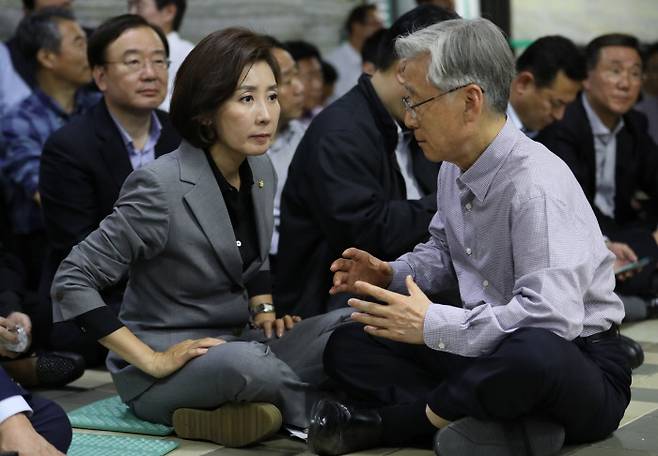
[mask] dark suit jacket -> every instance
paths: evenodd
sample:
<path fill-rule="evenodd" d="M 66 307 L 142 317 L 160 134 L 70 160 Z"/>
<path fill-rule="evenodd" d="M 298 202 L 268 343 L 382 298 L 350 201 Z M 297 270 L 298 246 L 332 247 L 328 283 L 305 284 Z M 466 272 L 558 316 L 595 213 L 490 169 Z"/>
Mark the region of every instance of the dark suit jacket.
<path fill-rule="evenodd" d="M 650 216 L 655 217 L 658 213 L 658 149 L 648 134 L 646 116 L 636 111 L 632 110 L 623 116 L 624 126 L 617 135 L 615 215 L 613 219 L 601 213 L 594 205 L 596 190 L 596 159 L 593 134 L 580 96 L 566 108 L 564 118 L 543 130 L 536 139 L 565 161 L 579 182 L 595 212 L 603 233 L 614 240 L 616 233 L 626 225 L 639 221 L 640 213 L 630 205 L 636 192 L 640 189 L 652 199 L 646 207 Z"/>
<path fill-rule="evenodd" d="M 282 194 L 280 235 L 274 289 L 277 311 L 309 317 L 346 304 L 345 296 L 329 298 L 328 291 L 331 285 L 330 265 L 347 247 L 356 246 L 386 260 L 392 260 L 428 238 L 428 225 L 436 209 L 436 182 L 439 165 L 428 161 L 413 139 L 411 147 L 414 172 L 424 197 L 419 200 L 407 200 L 404 181 L 396 159 L 397 127 L 373 88 L 369 77 L 364 75 L 352 90 L 320 113 L 311 124 L 295 153 Z"/>
<path fill-rule="evenodd" d="M 12 379 L 3 368 L 0 367 L 0 401 L 8 398 L 14 396 L 27 396 L 28 394 L 22 387 L 12 380 Z"/>
<path fill-rule="evenodd" d="M 85 114 L 51 135 L 47 141 L 42 152 L 39 184 L 44 220 L 49 242 L 49 249 L 40 293 L 43 299 L 48 299 L 48 292 L 55 273 L 62 259 L 66 257 L 71 249 L 93 231 L 105 217 L 111 213 L 125 179 L 133 171 L 131 163 L 118 129 L 110 116 L 105 103 L 102 101 Z M 180 138 L 172 126 L 165 112 L 155 111 L 162 125 L 161 135 L 155 149 L 156 157 L 175 150 L 180 143 Z M 114 306 L 120 305 L 125 283 L 106 291 L 105 298 Z"/>

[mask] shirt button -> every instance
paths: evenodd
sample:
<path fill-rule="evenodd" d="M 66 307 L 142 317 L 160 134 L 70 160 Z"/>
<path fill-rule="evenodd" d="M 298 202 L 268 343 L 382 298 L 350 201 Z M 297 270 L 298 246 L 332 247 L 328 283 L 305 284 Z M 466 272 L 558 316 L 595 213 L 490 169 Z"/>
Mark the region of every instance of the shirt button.
<path fill-rule="evenodd" d="M 240 246 L 241 248 L 242 244 L 240 240 L 238 240 L 237 239 L 236 244 L 239 248 Z"/>
<path fill-rule="evenodd" d="M 467 255 L 471 255 L 472 253 L 472 252 L 471 248 L 466 248 L 465 252 L 466 252 Z"/>
<path fill-rule="evenodd" d="M 489 283 L 488 280 L 484 280 L 482 283 L 483 287 L 486 287 L 484 288 L 488 287 Z"/>
<path fill-rule="evenodd" d="M 444 350 L 445 348 L 445 344 L 442 342 L 441 341 L 438 345 L 439 350 Z"/>
<path fill-rule="evenodd" d="M 466 203 L 465 208 L 468 212 L 469 211 L 472 209 L 472 205 L 469 201 L 469 203 Z"/>

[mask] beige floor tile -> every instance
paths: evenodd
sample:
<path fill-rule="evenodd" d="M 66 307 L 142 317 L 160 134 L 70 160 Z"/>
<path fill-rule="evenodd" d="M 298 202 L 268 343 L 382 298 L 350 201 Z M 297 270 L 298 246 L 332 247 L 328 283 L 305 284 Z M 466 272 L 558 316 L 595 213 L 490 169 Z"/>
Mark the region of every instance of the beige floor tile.
<path fill-rule="evenodd" d="M 658 404 L 649 402 L 634 401 L 632 400 L 625 412 L 625 413 L 620 424 L 620 427 L 624 426 L 645 415 L 658 409 Z"/>
<path fill-rule="evenodd" d="M 658 343 L 658 319 L 652 319 L 639 322 L 624 324 L 622 327 L 621 332 L 625 335 L 639 341 Z"/>
<path fill-rule="evenodd" d="M 406 448 L 402 448 L 394 451 L 389 455 L 398 456 L 433 456 L 434 454 L 433 450 L 425 449 Z"/>
<path fill-rule="evenodd" d="M 194 441 L 174 438 L 173 440 L 177 441 L 179 443 L 179 447 L 175 450 L 167 454 L 167 456 L 197 456 L 206 455 L 222 447 L 210 442 Z"/>
<path fill-rule="evenodd" d="M 112 382 L 110 374 L 106 370 L 87 369 L 81 378 L 73 382 L 68 385 L 69 387 L 90 389 L 98 387 Z"/>
<path fill-rule="evenodd" d="M 567 454 L 570 456 L 658 456 L 658 452 L 653 452 L 637 450 L 619 449 L 614 449 L 594 447 L 586 447 L 573 452 Z"/>
<path fill-rule="evenodd" d="M 651 364 L 658 365 L 658 353 L 645 351 L 645 358 L 644 363 L 647 364 Z"/>
<path fill-rule="evenodd" d="M 640 373 L 634 373 L 632 379 L 632 387 L 637 388 L 658 389 L 658 372 L 647 375 L 644 375 Z"/>
<path fill-rule="evenodd" d="M 395 448 L 375 448 L 367 450 L 353 453 L 349 453 L 348 455 L 369 456 L 383 456 L 393 454 L 393 453 L 398 454 L 398 452 L 405 449 Z M 421 453 L 415 453 L 416 449 L 408 449 L 404 451 L 414 452 L 414 456 L 421 456 Z M 410 455 L 413 453 L 404 453 Z"/>

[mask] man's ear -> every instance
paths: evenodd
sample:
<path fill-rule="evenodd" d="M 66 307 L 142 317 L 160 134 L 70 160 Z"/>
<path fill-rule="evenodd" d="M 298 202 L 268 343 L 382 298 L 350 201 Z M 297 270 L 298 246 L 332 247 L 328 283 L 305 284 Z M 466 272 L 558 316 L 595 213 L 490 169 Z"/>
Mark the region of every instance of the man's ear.
<path fill-rule="evenodd" d="M 536 81 L 534 76 L 531 72 L 527 71 L 521 71 L 516 77 L 513 82 L 514 88 L 518 93 L 523 94 L 529 90 L 533 90 L 536 86 Z"/>
<path fill-rule="evenodd" d="M 478 119 L 485 108 L 485 102 L 484 93 L 480 87 L 475 84 L 471 84 L 463 89 L 464 95 L 464 118 L 465 122 L 472 122 Z"/>
<path fill-rule="evenodd" d="M 54 67 L 56 58 L 56 53 L 50 50 L 43 49 L 39 49 L 35 57 L 37 61 L 40 66 L 48 69 L 52 69 Z"/>
<path fill-rule="evenodd" d="M 97 65 L 92 68 L 92 75 L 95 83 L 98 88 L 101 92 L 105 92 L 107 89 L 107 83 L 106 78 L 107 78 L 105 66 L 101 65 Z"/>
<path fill-rule="evenodd" d="M 582 86 L 583 90 L 588 91 L 589 91 L 591 86 L 590 81 L 591 74 L 588 72 L 586 79 L 585 78 L 582 82 Z"/>

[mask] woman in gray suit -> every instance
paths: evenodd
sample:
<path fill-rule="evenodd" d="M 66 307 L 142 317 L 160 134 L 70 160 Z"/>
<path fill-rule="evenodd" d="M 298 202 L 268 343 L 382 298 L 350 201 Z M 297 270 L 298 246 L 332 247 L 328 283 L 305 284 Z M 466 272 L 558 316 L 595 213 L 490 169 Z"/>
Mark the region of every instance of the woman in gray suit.
<path fill-rule="evenodd" d="M 287 315 L 277 319 L 271 296 L 268 255 L 271 236 L 275 175 L 269 159 L 263 154 L 271 144 L 279 116 L 277 96 L 278 67 L 264 38 L 243 29 L 229 29 L 210 34 L 193 49 L 178 72 L 171 107 L 171 121 L 184 139 L 177 150 L 132 173 L 125 182 L 113 212 L 61 263 L 51 290 L 57 320 L 75 319 L 85 330 L 93 332 L 110 351 L 107 363 L 121 397 L 142 419 L 173 425 L 179 437 L 211 440 L 229 446 L 244 446 L 276 433 L 282 422 L 304 428 L 307 424 L 308 394 L 323 379 L 321 354 L 331 330 L 349 313 L 349 309 L 303 321 Z M 118 322 L 103 302 L 98 291 L 120 280 L 127 273 L 129 278 Z M 155 67 L 157 56 L 130 54 L 125 66 Z"/>

